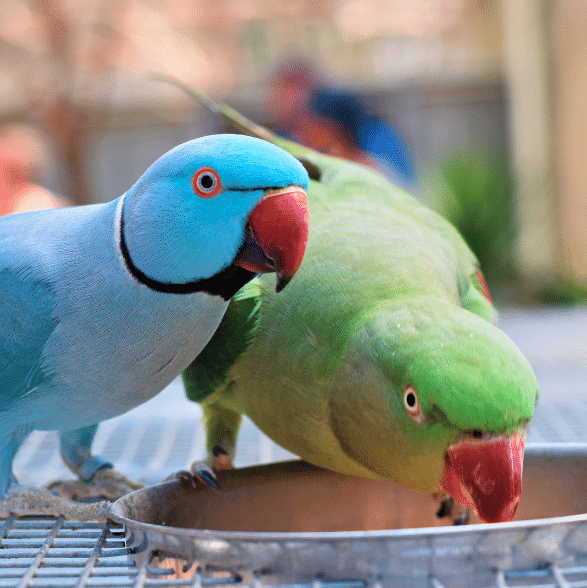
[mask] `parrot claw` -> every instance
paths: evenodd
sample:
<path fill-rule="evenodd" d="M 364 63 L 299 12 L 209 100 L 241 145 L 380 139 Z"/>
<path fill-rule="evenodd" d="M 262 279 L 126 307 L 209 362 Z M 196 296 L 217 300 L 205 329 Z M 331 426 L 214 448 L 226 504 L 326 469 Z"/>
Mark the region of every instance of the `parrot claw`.
<path fill-rule="evenodd" d="M 0 501 L 0 518 L 6 518 L 13 514 L 20 516 L 29 515 L 63 517 L 69 520 L 85 521 L 96 520 L 104 523 L 110 515 L 110 503 L 106 501 L 87 503 L 77 502 L 52 494 L 48 489 L 16 485 L 9 489 L 6 498 Z"/>
<path fill-rule="evenodd" d="M 192 463 L 190 475 L 204 484 L 218 490 L 219 486 L 217 482 L 216 475 L 213 469 L 205 463 L 201 462 Z"/>
<path fill-rule="evenodd" d="M 206 462 L 193 462 L 190 468 L 191 472 L 185 471 L 180 471 L 173 475 L 168 477 L 167 480 L 174 477 L 196 488 L 195 479 L 203 484 L 216 490 L 220 490 L 215 472 L 227 469 L 232 469 L 232 461 L 227 451 L 219 445 L 215 445 L 211 450 Z"/>
<path fill-rule="evenodd" d="M 192 471 L 181 470 L 167 477 L 164 481 L 168 481 L 174 479 L 178 480 L 184 484 L 190 485 L 194 490 L 198 489 L 196 482 L 197 481 L 216 490 L 220 489 L 213 470 L 203 462 L 197 462 L 191 465 Z"/>
<path fill-rule="evenodd" d="M 452 497 L 448 495 L 441 499 L 440 500 L 440 507 L 436 513 L 436 517 L 439 518 L 451 517 L 454 525 L 468 525 L 470 512 L 468 508 L 461 508 L 457 510 L 456 506 L 458 505 Z"/>
<path fill-rule="evenodd" d="M 143 488 L 144 484 L 132 481 L 122 474 L 109 467 L 99 469 L 92 477 L 91 481 L 87 482 L 80 480 L 59 480 L 52 482 L 47 486 L 48 490 L 61 497 L 74 500 L 86 500 L 98 497 L 111 500 L 115 500 L 133 491 Z"/>
<path fill-rule="evenodd" d="M 180 470 L 174 474 L 173 478 L 178 480 L 184 484 L 188 484 L 195 490 L 197 490 L 196 477 L 192 473 L 185 470 Z"/>
<path fill-rule="evenodd" d="M 449 516 L 452 512 L 454 504 L 453 497 L 448 496 L 441 500 L 439 509 L 436 513 L 436 518 L 443 518 Z"/>
<path fill-rule="evenodd" d="M 220 490 L 214 471 L 206 464 L 202 462 L 194 462 L 191 467 L 191 471 L 181 470 L 165 478 L 164 481 L 169 481 L 174 479 L 178 480 L 184 484 L 190 485 L 195 490 L 199 490 L 196 481 L 215 490 Z"/>
<path fill-rule="evenodd" d="M 468 508 L 462 508 L 457 515 L 453 517 L 453 525 L 467 525 L 469 521 L 469 517 L 470 511 Z"/>

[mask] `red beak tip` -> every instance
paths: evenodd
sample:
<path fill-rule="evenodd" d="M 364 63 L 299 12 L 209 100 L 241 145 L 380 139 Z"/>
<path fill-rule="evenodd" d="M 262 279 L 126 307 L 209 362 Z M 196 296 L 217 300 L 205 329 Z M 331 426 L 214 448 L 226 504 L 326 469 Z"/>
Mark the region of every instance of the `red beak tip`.
<path fill-rule="evenodd" d="M 490 437 L 485 440 L 465 440 L 451 446 L 447 450 L 448 456 L 442 478 L 442 488 L 464 505 L 475 510 L 483 522 L 491 523 L 512 521 L 521 495 L 523 459 L 525 440 L 525 432 L 518 431 L 508 436 Z"/>
<path fill-rule="evenodd" d="M 278 273 L 276 288 L 276 293 L 279 293 L 287 286 L 291 279 L 290 277 L 287 277 L 282 274 Z"/>
<path fill-rule="evenodd" d="M 292 186 L 291 189 L 265 197 L 257 205 L 249 218 L 249 222 L 258 244 L 264 253 L 274 264 L 270 267 L 266 265 L 260 265 L 254 269 L 260 271 L 278 271 L 277 292 L 281 291 L 289 282 L 299 267 L 304 257 L 309 231 L 308 207 L 306 194 L 301 188 Z"/>

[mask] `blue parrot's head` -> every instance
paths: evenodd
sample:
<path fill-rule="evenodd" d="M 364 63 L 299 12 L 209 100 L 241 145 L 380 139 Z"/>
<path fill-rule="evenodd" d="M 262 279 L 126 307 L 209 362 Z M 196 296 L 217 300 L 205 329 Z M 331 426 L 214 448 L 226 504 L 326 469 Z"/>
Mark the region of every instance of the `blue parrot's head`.
<path fill-rule="evenodd" d="M 223 134 L 204 137 L 180 145 L 159 158 L 126 194 L 120 212 L 122 226 L 121 235 L 126 253 L 140 274 L 155 283 L 179 285 L 212 278 L 230 267 L 236 266 L 251 273 L 274 271 L 278 273 L 278 289 L 284 287 L 301 263 L 308 235 L 308 217 L 305 191 L 309 183 L 307 171 L 295 158 L 271 143 L 247 136 Z"/>

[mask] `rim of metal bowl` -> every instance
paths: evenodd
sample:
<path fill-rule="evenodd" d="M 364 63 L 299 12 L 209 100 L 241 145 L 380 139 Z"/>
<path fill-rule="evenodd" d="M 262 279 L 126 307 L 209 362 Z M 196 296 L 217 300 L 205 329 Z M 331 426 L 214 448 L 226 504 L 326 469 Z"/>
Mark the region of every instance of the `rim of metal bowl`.
<path fill-rule="evenodd" d="M 484 524 L 474 524 L 461 526 L 433 527 L 364 531 L 295 532 L 266 532 L 224 531 L 201 529 L 190 529 L 152 524 L 129 519 L 111 511 L 110 517 L 113 521 L 129 527 L 134 527 L 142 530 L 166 534 L 180 535 L 192 538 L 206 540 L 215 539 L 229 541 L 254 541 L 259 542 L 298 541 L 303 540 L 337 542 L 356 539 L 367 540 L 375 540 L 399 538 L 405 539 L 414 537 L 471 534 L 477 532 L 498 531 L 544 527 L 584 522 L 587 522 L 587 513 L 576 515 L 539 519 L 532 519 L 502 523 Z"/>
<path fill-rule="evenodd" d="M 226 531 L 203 529 L 194 529 L 159 525 L 134 520 L 117 514 L 117 501 L 111 506 L 110 519 L 127 527 L 165 534 L 188 537 L 194 539 L 209 540 L 269 542 L 299 541 L 303 540 L 314 541 L 342 542 L 352 540 L 371 540 L 400 539 L 464 535 L 490 531 L 494 532 L 536 528 L 587 522 L 587 513 L 547 518 L 522 520 L 502 523 L 478 524 L 459 526 L 428 527 L 363 531 L 288 532 Z M 528 446 L 527 451 L 534 454 L 548 453 L 553 456 L 573 454 L 587 458 L 587 443 L 541 443 Z"/>

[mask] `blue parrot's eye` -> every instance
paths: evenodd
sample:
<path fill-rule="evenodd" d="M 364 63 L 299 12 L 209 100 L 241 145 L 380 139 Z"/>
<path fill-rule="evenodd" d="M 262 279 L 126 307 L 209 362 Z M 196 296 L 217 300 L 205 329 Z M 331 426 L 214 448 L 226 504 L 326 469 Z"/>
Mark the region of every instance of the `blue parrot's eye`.
<path fill-rule="evenodd" d="M 209 167 L 204 167 L 197 171 L 192 178 L 192 185 L 195 193 L 199 196 L 205 198 L 209 198 L 215 196 L 221 191 L 222 187 L 219 175 L 215 170 Z"/>
<path fill-rule="evenodd" d="M 422 412 L 417 393 L 415 389 L 412 385 L 407 385 L 404 391 L 404 395 L 403 400 L 405 410 L 412 419 L 419 424 L 424 420 L 424 416 Z"/>

